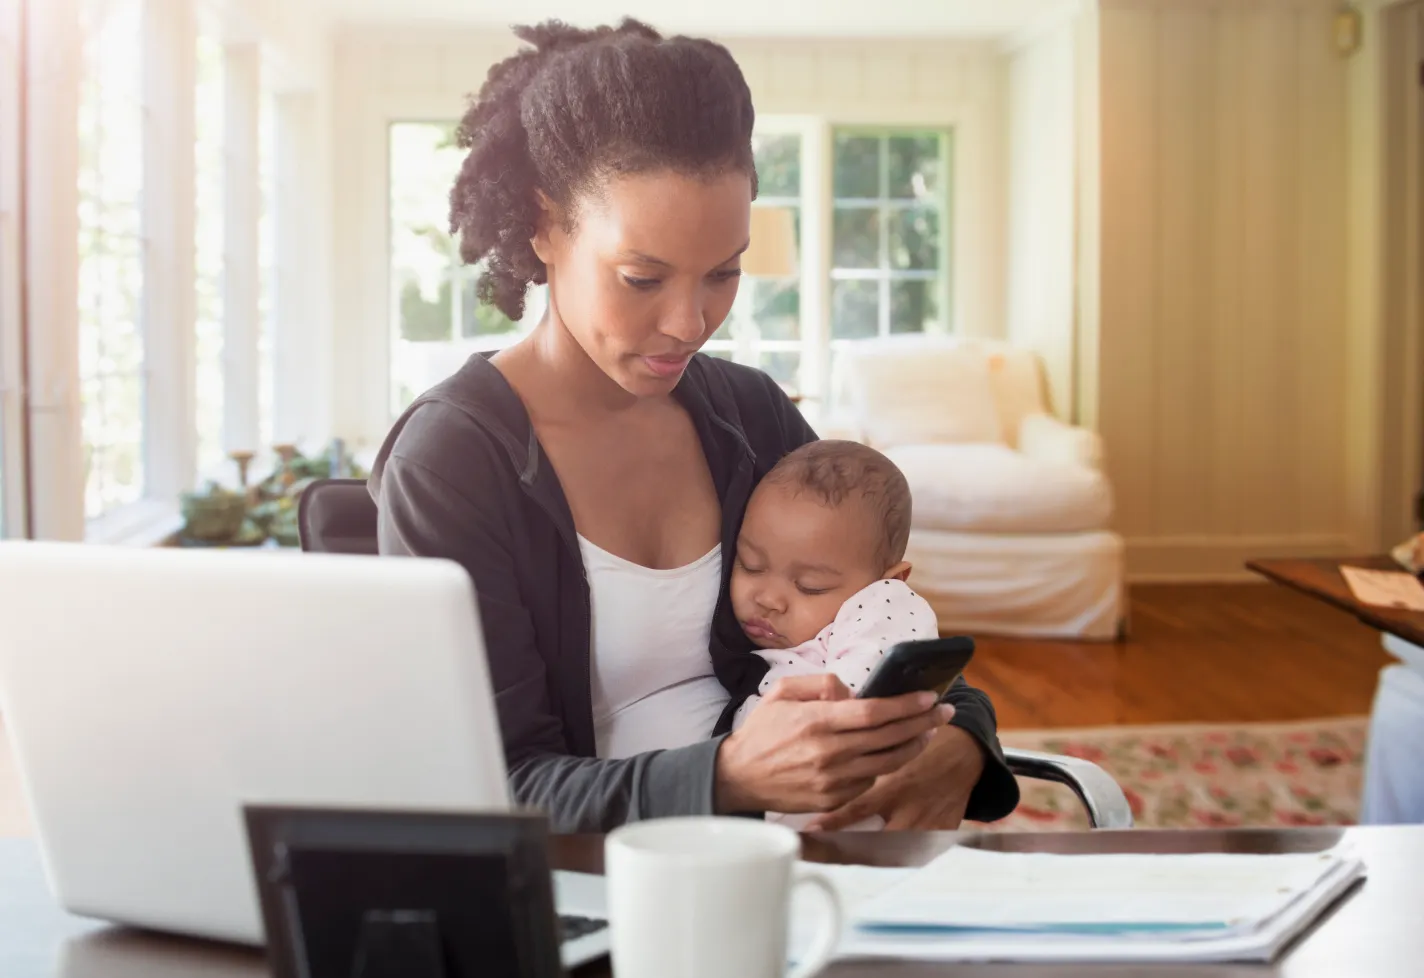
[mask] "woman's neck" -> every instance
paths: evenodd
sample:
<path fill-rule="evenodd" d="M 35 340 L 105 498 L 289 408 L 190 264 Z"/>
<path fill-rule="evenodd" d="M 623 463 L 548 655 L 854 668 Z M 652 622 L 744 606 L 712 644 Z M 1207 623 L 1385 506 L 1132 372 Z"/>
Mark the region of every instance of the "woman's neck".
<path fill-rule="evenodd" d="M 526 401 L 526 407 L 537 420 L 554 423 L 596 420 L 600 416 L 616 415 L 637 407 L 642 399 L 628 392 L 609 377 L 588 355 L 570 333 L 551 304 L 544 316 L 528 337 L 493 359 L 496 365 Z"/>

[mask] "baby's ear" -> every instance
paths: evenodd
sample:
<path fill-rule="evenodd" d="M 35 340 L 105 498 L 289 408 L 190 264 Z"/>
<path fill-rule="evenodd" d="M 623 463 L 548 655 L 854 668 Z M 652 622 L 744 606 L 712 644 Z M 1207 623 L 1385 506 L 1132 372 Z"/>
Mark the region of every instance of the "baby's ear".
<path fill-rule="evenodd" d="M 883 575 L 883 579 L 892 580 L 907 581 L 912 569 L 912 565 L 906 561 L 902 561 L 887 570 Z"/>

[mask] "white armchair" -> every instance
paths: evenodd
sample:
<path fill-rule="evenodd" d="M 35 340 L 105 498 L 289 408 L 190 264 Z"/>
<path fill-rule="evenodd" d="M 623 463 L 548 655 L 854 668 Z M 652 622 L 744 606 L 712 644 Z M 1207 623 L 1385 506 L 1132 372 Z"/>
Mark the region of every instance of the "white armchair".
<path fill-rule="evenodd" d="M 1112 490 L 1101 468 L 1102 446 L 1097 434 L 1062 422 L 1048 412 L 1041 366 L 1034 353 L 987 341 L 918 337 L 850 344 L 837 356 L 828 436 L 853 437 L 884 451 L 905 473 L 915 499 L 908 559 L 915 565 L 911 580 L 935 608 L 944 631 L 1047 637 L 1111 639 L 1118 635 L 1125 615 L 1123 543 L 1109 528 L 1113 510 Z"/>

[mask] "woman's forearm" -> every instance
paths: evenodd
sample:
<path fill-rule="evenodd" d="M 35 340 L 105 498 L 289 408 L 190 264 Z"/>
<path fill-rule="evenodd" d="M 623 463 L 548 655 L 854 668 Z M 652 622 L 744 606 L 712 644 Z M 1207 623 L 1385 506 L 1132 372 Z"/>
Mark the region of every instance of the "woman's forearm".
<path fill-rule="evenodd" d="M 646 753 L 623 759 L 610 760 L 549 753 L 534 753 L 509 762 L 508 776 L 515 803 L 547 812 L 553 833 L 607 832 L 625 823 L 648 818 L 713 814 L 718 750 L 722 737 L 681 748 Z"/>

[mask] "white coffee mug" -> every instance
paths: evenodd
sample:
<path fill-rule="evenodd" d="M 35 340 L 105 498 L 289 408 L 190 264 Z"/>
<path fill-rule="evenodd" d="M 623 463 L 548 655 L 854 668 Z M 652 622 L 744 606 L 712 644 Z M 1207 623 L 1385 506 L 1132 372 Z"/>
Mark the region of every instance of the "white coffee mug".
<path fill-rule="evenodd" d="M 808 978 L 826 965 L 838 944 L 843 916 L 835 889 L 824 876 L 797 867 L 800 836 L 783 826 L 742 818 L 699 817 L 652 820 L 621 827 L 608 836 L 605 847 L 613 969 L 618 978 Z M 820 891 L 823 907 L 816 935 L 794 968 L 787 972 L 787 942 L 792 889 L 803 886 Z"/>

